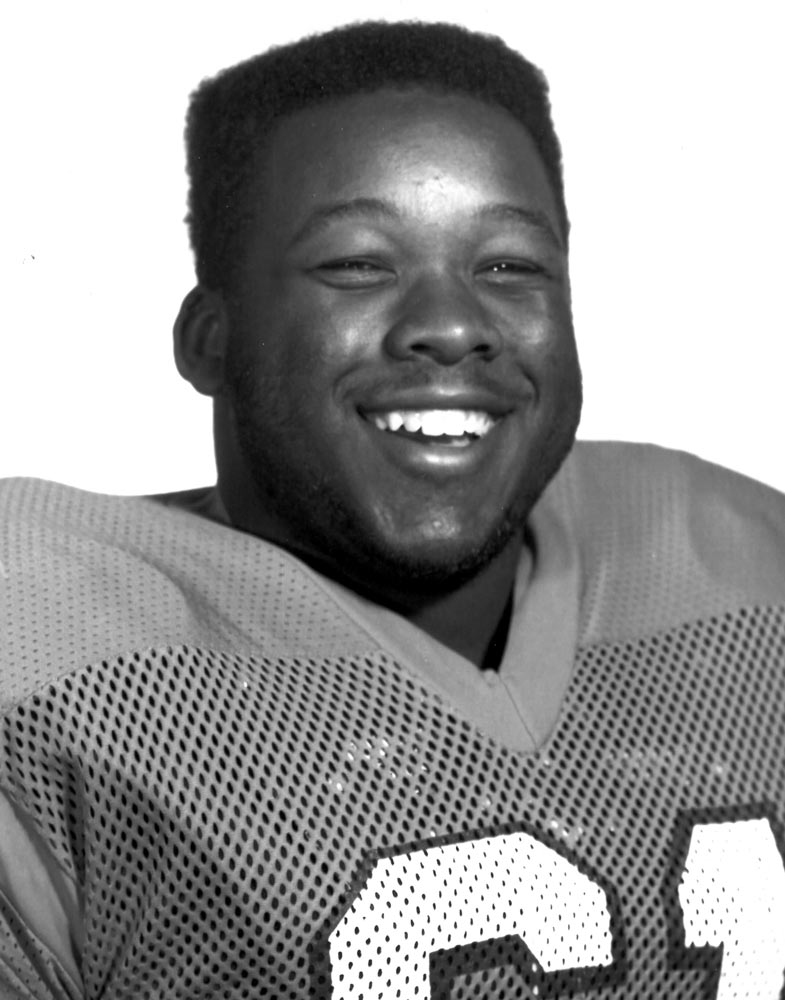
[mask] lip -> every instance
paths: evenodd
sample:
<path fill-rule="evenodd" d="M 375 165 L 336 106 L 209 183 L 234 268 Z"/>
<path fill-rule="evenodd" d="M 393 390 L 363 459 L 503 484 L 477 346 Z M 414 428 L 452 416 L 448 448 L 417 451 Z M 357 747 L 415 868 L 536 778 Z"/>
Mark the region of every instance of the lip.
<path fill-rule="evenodd" d="M 506 436 L 508 423 L 503 416 L 496 417 L 496 422 L 484 436 L 473 440 L 460 448 L 435 438 L 417 438 L 379 429 L 372 420 L 373 413 L 380 410 L 368 411 L 368 415 L 360 413 L 360 422 L 374 447 L 379 452 L 400 471 L 422 477 L 439 479 L 473 475 L 481 471 L 489 463 Z M 432 402 L 420 408 L 436 409 Z M 481 409 L 475 401 L 470 408 Z M 413 404 L 408 404 L 404 408 L 415 408 Z M 455 404 L 454 408 L 463 408 Z M 397 403 L 392 408 L 401 405 Z"/>
<path fill-rule="evenodd" d="M 513 399 L 510 394 L 503 394 L 474 389 L 433 387 L 426 389 L 415 389 L 375 394 L 372 402 L 358 404 L 357 408 L 362 417 L 371 417 L 375 414 L 396 411 L 458 410 L 486 412 L 497 421 L 507 415 L 521 402 L 520 398 Z"/>
<path fill-rule="evenodd" d="M 350 404 L 356 414 L 365 439 L 378 459 L 401 474 L 438 483 L 485 481 L 511 463 L 511 457 L 520 447 L 521 422 L 536 396 L 535 386 L 527 379 L 494 378 L 482 372 L 465 378 L 462 373 L 445 371 L 427 378 L 419 373 L 395 380 L 379 379 L 355 389 Z M 437 438 L 415 438 L 380 429 L 373 420 L 376 415 L 399 411 L 425 411 L 430 410 L 460 410 L 485 412 L 495 423 L 484 436 L 473 439 L 469 445 L 457 447 Z"/>

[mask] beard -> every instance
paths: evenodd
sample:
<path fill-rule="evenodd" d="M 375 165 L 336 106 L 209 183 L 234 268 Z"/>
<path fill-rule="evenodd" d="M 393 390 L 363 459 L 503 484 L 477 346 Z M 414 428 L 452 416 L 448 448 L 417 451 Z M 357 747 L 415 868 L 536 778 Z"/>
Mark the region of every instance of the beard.
<path fill-rule="evenodd" d="M 226 392 L 233 418 L 235 442 L 254 488 L 259 509 L 272 515 L 271 523 L 286 524 L 285 535 L 271 531 L 262 537 L 288 550 L 321 573 L 378 603 L 400 611 L 458 590 L 492 564 L 511 544 L 521 544 L 528 514 L 572 447 L 579 408 L 571 425 L 556 425 L 530 457 L 524 484 L 479 537 L 431 539 L 419 546 L 397 544 L 396 538 L 380 530 L 369 513 L 356 503 L 339 475 L 328 468 L 293 459 L 287 452 L 288 443 L 295 442 L 294 453 L 307 454 L 302 433 L 284 400 L 309 399 L 308 381 L 295 374 L 285 379 L 261 377 L 253 363 L 236 356 L 228 359 Z M 420 501 L 413 495 L 413 508 Z"/>

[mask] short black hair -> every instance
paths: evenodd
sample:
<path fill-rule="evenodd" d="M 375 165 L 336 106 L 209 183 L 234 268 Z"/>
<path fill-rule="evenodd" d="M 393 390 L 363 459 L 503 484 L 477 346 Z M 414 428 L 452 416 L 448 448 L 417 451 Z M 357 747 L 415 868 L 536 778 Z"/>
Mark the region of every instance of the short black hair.
<path fill-rule="evenodd" d="M 414 86 L 464 93 L 507 110 L 527 128 L 540 155 L 555 196 L 565 245 L 570 231 L 564 196 L 560 146 L 552 123 L 547 81 L 540 70 L 497 37 L 473 32 L 454 24 L 413 22 L 364 22 L 341 27 L 272 49 L 204 80 L 192 95 L 186 126 L 187 163 L 190 181 L 188 222 L 198 281 L 207 288 L 225 289 L 231 286 L 233 263 L 242 246 L 250 214 L 250 189 L 259 152 L 277 119 L 322 102 L 390 87 Z"/>

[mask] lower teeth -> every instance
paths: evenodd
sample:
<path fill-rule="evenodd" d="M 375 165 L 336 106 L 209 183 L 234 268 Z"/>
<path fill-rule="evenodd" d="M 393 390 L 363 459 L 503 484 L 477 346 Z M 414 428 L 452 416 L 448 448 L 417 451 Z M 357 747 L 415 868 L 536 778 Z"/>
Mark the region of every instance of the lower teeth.
<path fill-rule="evenodd" d="M 459 437 L 446 435 L 435 436 L 422 434 L 421 432 L 407 432 L 402 429 L 401 431 L 392 432 L 406 437 L 426 443 L 433 443 L 461 447 L 466 447 L 478 439 L 477 435 L 466 434 Z"/>

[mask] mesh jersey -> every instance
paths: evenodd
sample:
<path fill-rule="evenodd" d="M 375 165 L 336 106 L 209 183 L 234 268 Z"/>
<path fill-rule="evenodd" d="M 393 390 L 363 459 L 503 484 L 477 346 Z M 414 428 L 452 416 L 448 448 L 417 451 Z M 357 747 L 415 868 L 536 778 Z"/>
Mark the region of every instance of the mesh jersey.
<path fill-rule="evenodd" d="M 259 539 L 148 499 L 101 497 L 38 481 L 12 480 L 0 487 L 0 789 L 0 997 L 73 998 L 449 998 L 580 997 L 589 1000 L 719 1000 L 784 997 L 785 941 L 785 498 L 753 482 L 683 455 L 643 446 L 578 444 L 532 516 L 533 557 L 499 673 L 490 679 L 388 613 L 371 608 Z"/>

